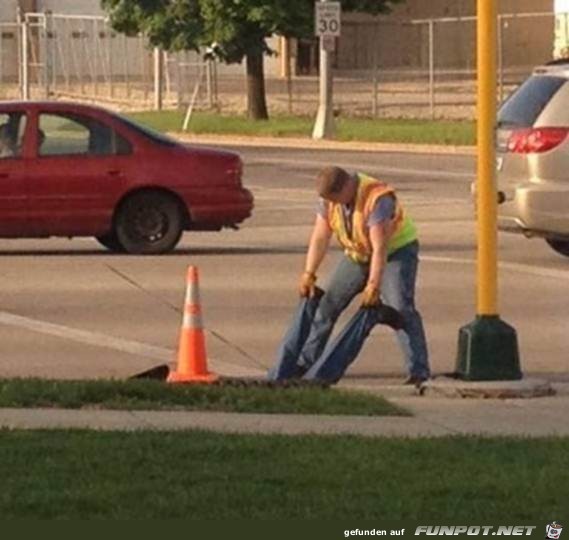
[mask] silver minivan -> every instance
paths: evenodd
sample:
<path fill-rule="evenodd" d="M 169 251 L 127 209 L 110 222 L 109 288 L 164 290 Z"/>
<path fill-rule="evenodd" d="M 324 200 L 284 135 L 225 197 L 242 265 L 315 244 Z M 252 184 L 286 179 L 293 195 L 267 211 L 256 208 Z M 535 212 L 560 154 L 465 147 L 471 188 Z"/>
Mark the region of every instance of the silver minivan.
<path fill-rule="evenodd" d="M 529 237 L 542 237 L 558 253 L 569 257 L 569 60 L 555 61 L 535 69 L 533 74 L 509 97 L 499 110 L 496 136 L 497 140 L 498 224 L 500 230 L 522 233 Z"/>

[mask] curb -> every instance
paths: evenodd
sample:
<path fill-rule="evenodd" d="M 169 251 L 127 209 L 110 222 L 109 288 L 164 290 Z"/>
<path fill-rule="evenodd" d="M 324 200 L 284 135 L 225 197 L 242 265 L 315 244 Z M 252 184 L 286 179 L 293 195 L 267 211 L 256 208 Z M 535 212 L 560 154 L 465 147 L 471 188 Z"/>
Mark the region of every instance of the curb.
<path fill-rule="evenodd" d="M 425 386 L 425 391 L 428 395 L 432 394 L 449 398 L 507 399 L 523 399 L 554 396 L 556 392 L 548 381 L 537 379 L 524 379 L 517 381 L 488 381 L 474 382 L 452 379 L 443 377 L 428 382 Z"/>
<path fill-rule="evenodd" d="M 273 137 L 214 135 L 197 135 L 174 132 L 167 132 L 169 136 L 186 143 L 273 148 L 284 148 L 310 150 L 351 151 L 387 153 L 406 153 L 436 155 L 476 156 L 476 146 L 462 146 L 418 144 L 381 143 L 350 141 L 315 140 L 308 138 Z"/>

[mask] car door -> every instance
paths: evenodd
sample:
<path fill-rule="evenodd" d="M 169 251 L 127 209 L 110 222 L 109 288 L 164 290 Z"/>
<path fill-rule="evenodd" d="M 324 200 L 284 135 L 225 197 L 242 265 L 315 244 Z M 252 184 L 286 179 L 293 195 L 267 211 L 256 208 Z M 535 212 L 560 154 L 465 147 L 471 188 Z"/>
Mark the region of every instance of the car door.
<path fill-rule="evenodd" d="M 36 225 L 40 235 L 68 236 L 97 235 L 107 232 L 110 226 L 115 205 L 124 190 L 125 182 L 124 165 L 130 151 L 129 143 L 104 122 L 83 112 L 55 112 L 51 111 L 39 111 L 37 122 L 37 145 L 36 154 L 29 166 L 30 190 L 29 212 L 30 218 Z"/>
<path fill-rule="evenodd" d="M 25 236 L 31 233 L 28 218 L 28 184 L 25 166 L 25 161 L 22 150 L 24 137 L 27 124 L 27 116 L 22 112 L 0 112 L 0 236 L 7 237 Z"/>

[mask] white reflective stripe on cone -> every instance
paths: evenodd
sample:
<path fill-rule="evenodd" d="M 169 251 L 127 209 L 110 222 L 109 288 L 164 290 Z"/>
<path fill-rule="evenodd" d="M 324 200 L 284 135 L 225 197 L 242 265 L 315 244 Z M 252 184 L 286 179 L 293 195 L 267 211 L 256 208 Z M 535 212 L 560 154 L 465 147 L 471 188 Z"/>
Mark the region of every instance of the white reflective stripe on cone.
<path fill-rule="evenodd" d="M 200 305 L 200 295 L 199 288 L 197 283 L 189 283 L 186 292 L 185 301 L 185 305 Z"/>

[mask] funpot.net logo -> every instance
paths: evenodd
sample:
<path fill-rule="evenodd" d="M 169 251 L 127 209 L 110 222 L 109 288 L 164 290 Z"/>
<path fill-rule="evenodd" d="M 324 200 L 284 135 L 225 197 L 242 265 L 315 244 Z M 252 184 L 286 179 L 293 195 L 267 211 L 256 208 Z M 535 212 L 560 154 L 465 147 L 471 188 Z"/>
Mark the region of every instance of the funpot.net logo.
<path fill-rule="evenodd" d="M 473 536 L 480 535 L 496 535 L 500 536 L 519 535 L 530 535 L 538 526 L 529 526 L 525 525 L 513 526 L 476 526 L 459 525 L 457 526 L 418 526 L 415 531 L 415 535 L 430 535 L 434 536 L 445 535 L 469 535 Z M 557 540 L 559 536 L 550 538 Z"/>

